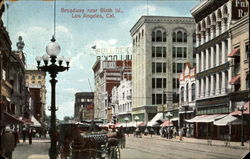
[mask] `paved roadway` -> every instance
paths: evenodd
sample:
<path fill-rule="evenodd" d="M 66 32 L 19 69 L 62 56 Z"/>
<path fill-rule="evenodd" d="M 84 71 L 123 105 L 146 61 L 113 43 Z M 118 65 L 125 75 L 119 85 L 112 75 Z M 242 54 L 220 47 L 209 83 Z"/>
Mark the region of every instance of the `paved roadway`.
<path fill-rule="evenodd" d="M 148 137 L 136 138 L 131 136 L 127 138 L 127 143 L 126 148 L 122 150 L 121 155 L 122 153 L 122 159 L 178 159 L 189 159 L 187 158 L 194 159 L 225 159 L 239 159 L 249 151 L 245 149 L 230 148 L 222 146 L 211 146 L 203 144 L 189 143 L 174 141 L 169 140 L 153 136 L 153 138 Z"/>
<path fill-rule="evenodd" d="M 147 137 L 139 138 L 135 138 L 131 135 L 127 140 L 126 148 L 121 150 L 121 159 L 199 159 L 239 159 L 249 151 L 246 149 L 242 149 L 230 148 L 222 146 L 211 146 L 204 144 L 191 143 L 174 141 L 161 138 L 157 136 L 153 136 L 153 138 Z M 50 145 L 48 140 L 34 140 L 32 146 L 27 143 L 19 143 L 15 150 L 13 154 L 13 159 L 49 159 L 48 154 L 48 150 Z"/>

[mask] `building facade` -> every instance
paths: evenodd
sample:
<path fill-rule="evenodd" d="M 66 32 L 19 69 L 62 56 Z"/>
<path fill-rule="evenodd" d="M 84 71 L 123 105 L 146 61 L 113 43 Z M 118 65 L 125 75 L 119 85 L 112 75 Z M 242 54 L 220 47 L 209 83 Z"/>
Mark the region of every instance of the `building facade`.
<path fill-rule="evenodd" d="M 179 108 L 179 126 L 180 128 L 189 126 L 188 125 L 185 121 L 186 119 L 190 119 L 194 117 L 195 115 L 195 108 L 196 110 L 195 103 L 195 94 L 196 86 L 195 81 L 196 71 L 195 67 L 192 67 L 190 63 L 186 63 L 185 66 L 185 67 L 182 73 L 180 73 L 179 79 L 180 85 L 179 90 L 180 94 L 179 103 L 180 107 Z"/>
<path fill-rule="evenodd" d="M 97 119 L 101 119 L 105 122 L 111 122 L 112 120 L 112 114 L 111 99 L 112 91 L 113 87 L 117 86 L 121 83 L 119 82 L 123 79 L 126 79 L 131 80 L 131 73 L 132 61 L 130 60 L 119 60 L 113 61 L 105 60 L 103 61 L 101 60 L 96 61 L 96 62 L 92 68 L 94 72 L 95 88 L 95 96 L 94 100 L 95 106 L 95 118 Z"/>
<path fill-rule="evenodd" d="M 247 99 L 249 91 L 249 38 L 249 18 L 250 17 L 246 16 L 235 22 L 231 28 L 232 42 L 232 48 L 233 52 L 228 55 L 228 58 L 231 58 L 233 64 L 232 73 L 232 78 L 229 82 L 232 86 L 234 88 L 232 92 L 229 94 L 229 98 L 232 105 L 232 108 L 236 108 L 242 105 L 247 101 L 250 99 Z"/>
<path fill-rule="evenodd" d="M 132 121 L 131 106 L 132 108 L 132 82 L 131 80 L 123 79 L 124 80 L 120 81 L 120 85 L 118 86 L 113 87 L 112 91 L 111 104 L 113 108 L 113 116 L 115 116 L 116 120 L 121 123 L 125 123 L 124 119 L 127 117 L 130 120 L 128 121 Z"/>
<path fill-rule="evenodd" d="M 219 1 L 213 0 L 204 0 L 191 10 L 191 13 L 195 19 L 196 23 L 196 115 L 200 116 L 203 115 L 203 122 L 198 121 L 195 125 L 196 129 L 195 133 L 195 137 L 217 138 L 221 138 L 220 128 L 213 125 L 213 121 L 222 118 L 229 113 L 233 111 L 235 107 L 229 99 L 229 93 L 233 91 L 236 87 L 229 83 L 234 75 L 234 66 L 232 58 L 229 58 L 228 55 L 232 54 L 233 49 L 232 44 L 232 34 L 230 29 L 236 21 L 244 16 L 248 10 L 248 2 L 244 0 L 223 0 Z"/>
<path fill-rule="evenodd" d="M 35 118 L 41 121 L 44 121 L 45 110 L 46 106 L 46 73 L 40 70 L 26 70 L 25 77 L 26 75 L 26 85 L 28 88 L 35 89 L 40 89 L 40 101 L 35 101 L 41 103 L 41 106 L 38 108 L 34 108 L 35 110 L 39 109 L 39 111 L 35 111 L 38 113 L 34 114 Z M 38 99 L 37 97 L 36 99 Z"/>
<path fill-rule="evenodd" d="M 93 111 L 94 107 L 94 92 L 79 92 L 75 94 L 75 100 L 74 113 L 74 117 L 76 121 L 89 120 L 91 120 L 88 118 L 92 118 Z"/>
<path fill-rule="evenodd" d="M 193 18 L 189 17 L 178 17 L 156 16 L 142 16 L 135 24 L 130 31 L 133 41 L 133 47 L 132 84 L 132 114 L 139 117 L 141 121 L 147 122 L 152 119 L 157 112 L 157 106 L 164 107 L 162 111 L 167 111 L 174 110 L 173 104 L 173 96 L 178 94 L 179 83 L 178 80 L 178 73 L 181 73 L 184 67 L 184 63 L 193 61 L 193 43 L 195 40 L 195 22 Z"/>

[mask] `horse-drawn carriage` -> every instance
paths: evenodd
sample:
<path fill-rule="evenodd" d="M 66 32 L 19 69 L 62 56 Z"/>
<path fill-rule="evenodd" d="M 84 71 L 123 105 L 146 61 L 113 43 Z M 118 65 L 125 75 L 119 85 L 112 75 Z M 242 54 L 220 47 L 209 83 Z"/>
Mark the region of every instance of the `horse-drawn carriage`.
<path fill-rule="evenodd" d="M 110 132 L 102 129 L 95 123 L 97 122 L 89 122 L 73 124 L 64 124 L 60 125 L 59 148 L 61 159 L 65 159 L 68 157 L 75 159 L 120 159 L 120 142 L 123 135 L 121 132 Z"/>

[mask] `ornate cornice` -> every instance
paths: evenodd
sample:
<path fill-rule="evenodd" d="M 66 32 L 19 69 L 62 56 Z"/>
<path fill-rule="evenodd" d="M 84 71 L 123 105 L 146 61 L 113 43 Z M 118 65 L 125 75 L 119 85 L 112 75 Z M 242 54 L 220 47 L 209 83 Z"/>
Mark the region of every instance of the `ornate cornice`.
<path fill-rule="evenodd" d="M 178 17 L 162 16 L 142 16 L 131 29 L 130 32 L 131 36 L 133 36 L 141 26 L 145 23 L 168 23 L 172 24 L 177 23 L 194 24 L 195 24 L 195 22 L 193 18 L 191 17 Z"/>
<path fill-rule="evenodd" d="M 204 0 L 195 7 L 191 10 L 191 13 L 195 19 L 196 23 L 197 23 L 216 10 L 224 4 L 228 2 L 230 0 Z"/>

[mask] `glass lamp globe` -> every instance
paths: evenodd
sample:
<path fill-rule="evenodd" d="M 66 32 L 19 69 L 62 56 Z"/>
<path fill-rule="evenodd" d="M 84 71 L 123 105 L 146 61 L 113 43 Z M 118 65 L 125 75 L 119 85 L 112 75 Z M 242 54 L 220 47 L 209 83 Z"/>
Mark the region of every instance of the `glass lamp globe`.
<path fill-rule="evenodd" d="M 53 41 L 51 41 L 46 47 L 46 51 L 49 56 L 55 57 L 59 54 L 61 49 L 59 44 L 57 42 Z"/>

